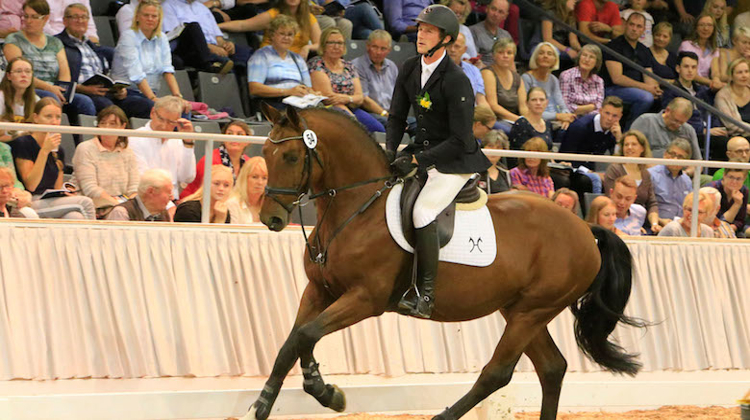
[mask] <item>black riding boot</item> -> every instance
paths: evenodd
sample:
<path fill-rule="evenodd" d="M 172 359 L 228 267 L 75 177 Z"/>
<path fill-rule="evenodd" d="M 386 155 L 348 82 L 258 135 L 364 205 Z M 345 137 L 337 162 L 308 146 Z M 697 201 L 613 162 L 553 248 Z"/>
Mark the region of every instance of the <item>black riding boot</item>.
<path fill-rule="evenodd" d="M 437 231 L 437 222 L 434 221 L 426 226 L 415 230 L 416 235 L 417 285 L 420 290 L 419 296 L 415 293 L 410 293 L 404 296 L 399 303 L 399 308 L 407 311 L 406 313 L 416 317 L 430 319 L 433 306 L 434 290 L 434 283 L 436 276 L 439 257 L 439 243 Z"/>

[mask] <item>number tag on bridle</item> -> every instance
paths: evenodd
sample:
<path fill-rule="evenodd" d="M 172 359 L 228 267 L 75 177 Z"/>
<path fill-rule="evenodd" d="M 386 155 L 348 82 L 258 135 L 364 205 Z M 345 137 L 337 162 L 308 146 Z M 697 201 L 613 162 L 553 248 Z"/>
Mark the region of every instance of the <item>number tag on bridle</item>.
<path fill-rule="evenodd" d="M 302 136 L 304 144 L 310 149 L 315 149 L 318 139 L 317 141 L 317 136 L 314 131 L 308 129 L 303 132 Z"/>

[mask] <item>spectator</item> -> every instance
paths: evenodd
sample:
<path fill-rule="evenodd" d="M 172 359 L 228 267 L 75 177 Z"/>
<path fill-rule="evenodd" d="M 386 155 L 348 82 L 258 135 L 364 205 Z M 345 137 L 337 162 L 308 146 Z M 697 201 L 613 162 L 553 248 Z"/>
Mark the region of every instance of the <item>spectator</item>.
<path fill-rule="evenodd" d="M 691 27 L 697 19 L 704 9 L 707 0 L 673 0 L 674 8 L 678 14 L 681 28 L 680 32 L 684 35 L 689 33 Z M 734 7 L 738 2 L 735 0 L 728 0 L 725 12 L 727 16 L 731 15 Z"/>
<path fill-rule="evenodd" d="M 604 191 L 610 191 L 614 186 L 615 180 L 625 175 L 627 175 L 637 183 L 636 199 L 635 203 L 645 207 L 648 211 L 647 216 L 653 232 L 657 234 L 661 227 L 659 224 L 659 210 L 650 174 L 645 164 L 626 163 L 626 164 L 613 163 L 608 166 L 603 179 L 603 187 Z M 631 130 L 623 134 L 614 155 L 637 158 L 638 157 L 652 157 L 647 138 L 642 133 L 635 130 Z"/>
<path fill-rule="evenodd" d="M 92 199 L 97 209 L 109 208 L 126 200 L 137 191 L 139 180 L 138 164 L 132 150 L 128 146 L 128 138 L 124 136 L 108 135 L 97 135 L 93 139 L 83 142 L 77 147 L 73 158 L 74 176 L 82 194 Z M 124 129 L 129 127 L 129 121 L 123 110 L 113 105 L 102 110 L 97 116 L 97 126 L 101 128 Z"/>
<path fill-rule="evenodd" d="M 750 122 L 750 61 L 744 58 L 740 58 L 732 62 L 729 66 L 728 73 L 731 77 L 730 82 L 716 94 L 715 101 L 715 106 L 721 111 L 736 120 L 740 120 L 746 123 Z M 721 119 L 727 130 L 728 135 L 735 136 L 746 136 L 750 135 L 750 130 L 746 127 L 739 126 L 727 120 Z"/>
<path fill-rule="evenodd" d="M 27 59 L 23 57 L 17 57 L 9 63 L 6 73 L 0 83 L 0 120 L 11 122 L 23 122 L 30 119 L 36 100 L 36 95 L 32 86 L 33 76 L 33 64 Z M 13 139 L 13 133 L 7 133 L 0 130 L 0 142 L 7 142 Z"/>
<path fill-rule="evenodd" d="M 597 225 L 605 228 L 620 236 L 629 236 L 615 226 L 618 216 L 617 208 L 615 204 L 609 197 L 603 196 L 599 196 L 592 201 L 585 220 L 592 225 Z"/>
<path fill-rule="evenodd" d="M 545 90 L 541 87 L 537 86 L 528 91 L 527 98 L 527 112 L 516 120 L 510 132 L 509 137 L 511 148 L 515 150 L 521 149 L 522 145 L 528 140 L 534 137 L 542 138 L 545 142 L 548 150 L 552 147 L 552 127 L 551 123 L 543 118 L 543 113 L 547 106 L 548 99 Z"/>
<path fill-rule="evenodd" d="M 486 65 L 492 65 L 494 60 L 493 47 L 496 42 L 503 38 L 512 38 L 511 34 L 501 27 L 508 16 L 509 8 L 509 4 L 508 0 L 491 0 L 487 7 L 487 12 L 485 20 L 478 22 L 470 27 L 478 52 L 481 57 L 481 61 Z"/>
<path fill-rule="evenodd" d="M 130 145 L 136 157 L 141 175 L 148 169 L 164 169 L 169 171 L 173 184 L 173 196 L 178 197 L 181 189 L 195 178 L 196 161 L 194 151 L 194 140 L 187 140 L 145 137 L 130 137 Z M 176 129 L 180 132 L 194 132 L 191 121 L 181 118 L 183 104 L 182 99 L 172 96 L 157 99 L 151 113 L 151 119 L 145 126 L 135 130 L 144 132 L 153 131 L 165 131 L 170 132 Z"/>
<path fill-rule="evenodd" d="M 231 215 L 227 208 L 227 201 L 234 185 L 232 170 L 226 166 L 220 165 L 213 165 L 211 176 L 210 201 L 210 210 L 209 223 L 231 223 Z M 174 217 L 174 222 L 195 222 L 200 223 L 202 218 L 203 186 L 201 186 L 195 193 L 183 199 L 177 207 Z"/>
<path fill-rule="evenodd" d="M 693 192 L 690 192 L 685 198 L 683 204 L 683 212 L 684 216 L 671 221 L 659 232 L 658 236 L 673 237 L 691 237 L 691 228 L 693 213 Z M 700 219 L 705 219 L 712 204 L 711 200 L 703 193 L 699 192 L 699 209 L 698 213 L 699 221 L 698 223 L 699 229 L 696 236 L 714 238 L 714 230 L 709 226 L 700 222 Z"/>
<path fill-rule="evenodd" d="M 24 0 L 3 0 L 0 4 L 0 39 L 5 38 L 10 34 L 19 31 L 22 26 L 23 6 Z"/>
<path fill-rule="evenodd" d="M 105 57 L 94 42 L 86 36 L 87 23 L 91 21 L 88 10 L 81 3 L 73 3 L 66 7 L 63 20 L 65 27 L 56 37 L 62 41 L 69 66 L 72 80 L 77 83 L 76 91 L 89 97 L 98 112 L 114 104 L 112 99 L 117 101 L 123 111 L 130 117 L 147 118 L 153 105 L 152 101 L 140 95 L 128 95 L 127 89 L 123 87 L 115 92 L 101 85 L 87 85 L 83 83 L 96 74 L 108 74 L 108 64 Z"/>
<path fill-rule="evenodd" d="M 618 6 L 615 2 L 604 0 L 582 0 L 577 3 L 575 10 L 579 30 L 591 39 L 603 43 L 607 43 L 623 34 L 624 30 Z M 640 33 L 636 39 L 640 38 Z"/>
<path fill-rule="evenodd" d="M 648 13 L 645 9 L 648 2 L 647 0 L 629 0 L 629 8 L 625 9 L 620 12 L 621 20 L 627 21 L 627 20 L 632 13 L 639 13 L 643 15 L 646 21 L 645 24 L 645 29 L 638 41 L 650 49 L 653 44 L 653 28 L 655 21 L 651 14 Z"/>
<path fill-rule="evenodd" d="M 719 61 L 717 74 L 712 74 L 712 77 L 717 78 L 724 83 L 728 83 L 731 79 L 728 70 L 730 63 L 740 58 L 750 58 L 750 27 L 744 26 L 736 26 L 733 32 L 732 39 L 732 48 L 720 50 L 718 61 Z"/>
<path fill-rule="evenodd" d="M 650 113 L 639 116 L 633 123 L 631 129 L 639 131 L 645 135 L 649 142 L 651 151 L 654 157 L 662 158 L 669 143 L 676 138 L 683 138 L 690 141 L 692 149 L 692 159 L 699 160 L 703 158 L 699 147 L 695 130 L 687 123 L 693 112 L 693 106 L 691 102 L 683 98 L 674 98 L 661 113 Z"/>
<path fill-rule="evenodd" d="M 576 34 L 564 27 L 554 22 L 545 16 L 541 16 L 541 40 L 551 44 L 559 51 L 562 59 L 569 62 L 577 59 L 582 47 Z M 576 27 L 575 0 L 544 0 L 542 5 L 545 10 L 563 22 L 572 27 Z"/>
<path fill-rule="evenodd" d="M 656 81 L 643 75 L 640 71 L 620 61 L 614 57 L 607 55 L 605 59 L 606 72 L 604 74 L 606 96 L 614 95 L 620 97 L 626 104 L 630 104 L 631 108 L 623 127 L 627 130 L 635 118 L 649 110 L 654 102 L 654 98 L 660 96 L 662 92 Z M 615 51 L 648 70 L 653 70 L 653 57 L 649 49 L 638 41 L 645 28 L 645 18 L 639 13 L 632 13 L 628 20 L 625 34 L 612 40 L 608 46 Z"/>
<path fill-rule="evenodd" d="M 41 195 L 48 190 L 63 190 L 63 151 L 59 149 L 61 134 L 52 132 L 31 132 L 30 134 L 19 137 L 10 143 L 20 181 L 24 184 L 25 189 L 33 194 L 32 208 L 46 217 L 72 219 L 95 219 L 95 208 L 92 200 L 87 197 L 73 195 L 69 193 L 58 197 L 41 199 Z M 44 98 L 36 103 L 31 119 L 34 124 L 59 125 L 61 121 L 61 108 L 54 98 Z"/>
<path fill-rule="evenodd" d="M 353 116 L 371 132 L 385 132 L 383 125 L 361 107 L 364 97 L 359 77 L 352 63 L 343 59 L 346 49 L 344 38 L 340 31 L 336 28 L 328 28 L 321 36 L 321 45 L 322 55 L 311 60 L 310 65 L 311 76 L 313 89 L 327 97 L 325 103 L 332 106 L 336 109 Z"/>
<path fill-rule="evenodd" d="M 310 0 L 310 12 L 316 16 L 321 32 L 330 27 L 335 27 L 340 30 L 347 40 L 352 39 L 353 23 L 348 19 L 344 17 L 345 10 L 342 10 L 336 14 L 327 14 L 324 5 L 326 3 L 337 3 L 343 7 L 344 7 L 344 3 L 348 3 L 348 0 Z"/>
<path fill-rule="evenodd" d="M 536 158 L 519 158 L 517 167 L 511 169 L 510 173 L 513 189 L 529 191 L 550 198 L 554 192 L 554 185 L 547 166 L 549 160 Z M 547 145 L 543 138 L 535 137 L 524 143 L 523 148 L 524 151 L 548 152 Z"/>
<path fill-rule="evenodd" d="M 167 84 L 172 95 L 182 98 L 174 73 L 169 43 L 161 27 L 163 12 L 160 3 L 155 0 L 144 0 L 139 3 L 135 10 L 135 16 L 129 29 L 121 33 L 115 52 L 112 73 L 112 78 L 128 80 L 138 88 L 128 90 L 128 96 L 144 96 L 151 101 L 155 101 L 160 90 L 162 76 Z M 188 104 L 183 102 L 183 108 L 187 109 Z"/>
<path fill-rule="evenodd" d="M 26 216 L 21 212 L 16 204 L 17 202 L 14 195 L 16 189 L 14 186 L 15 178 L 11 169 L 0 165 L 0 218 L 8 218 L 12 217 L 17 218 L 25 218 Z"/>
<path fill-rule="evenodd" d="M 510 173 L 503 161 L 504 159 L 499 156 L 486 155 L 492 166 L 486 172 L 480 175 L 479 188 L 483 189 L 489 194 L 504 192 L 510 190 L 512 185 Z M 509 144 L 507 136 L 504 132 L 497 130 L 490 130 L 482 138 L 482 148 L 489 150 L 505 150 L 509 149 Z M 476 108 L 475 110 L 475 119 L 476 117 Z"/>
<path fill-rule="evenodd" d="M 704 187 L 700 189 L 700 193 L 706 194 L 711 204 L 708 208 L 705 220 L 700 221 L 713 229 L 713 236 L 716 238 L 736 238 L 735 232 L 727 222 L 717 217 L 717 214 L 721 207 L 721 193 L 716 189 L 712 187 Z"/>
<path fill-rule="evenodd" d="M 260 222 L 259 214 L 263 203 L 265 190 L 268 180 L 268 171 L 265 161 L 262 157 L 256 156 L 249 159 L 243 167 L 238 176 L 233 190 L 227 203 L 228 210 L 232 215 L 231 224 L 247 224 Z"/>
<path fill-rule="evenodd" d="M 750 28 L 750 11 L 746 11 L 738 14 L 734 17 L 733 26 L 736 30 L 741 27 L 746 27 Z M 731 13 L 727 11 L 727 15 L 731 15 Z"/>
<path fill-rule="evenodd" d="M 50 9 L 46 0 L 27 0 L 24 4 L 24 24 L 21 30 L 9 35 L 3 48 L 4 55 L 9 61 L 20 56 L 24 56 L 34 63 L 34 85 L 39 96 L 49 96 L 54 97 L 62 103 L 66 102 L 63 88 L 54 84 L 58 81 L 71 82 L 69 65 L 61 41 L 53 36 L 47 35 L 42 30 L 49 18 Z M 65 110 L 70 119 L 71 123 L 78 123 L 78 114 L 95 115 L 96 111 L 93 103 L 89 97 L 81 94 L 75 94 L 69 104 L 65 104 Z"/>
<path fill-rule="evenodd" d="M 492 131 L 496 121 L 496 117 L 490 108 L 485 105 L 479 105 L 474 108 L 472 131 L 475 138 L 479 143 L 483 144 L 484 137 L 488 132 Z"/>
<path fill-rule="evenodd" d="M 661 226 L 665 226 L 669 223 L 682 215 L 682 204 L 685 197 L 688 193 L 692 191 L 692 182 L 690 178 L 683 173 L 684 166 L 664 164 L 655 166 L 648 168 L 658 208 L 659 222 Z M 664 159 L 689 159 L 692 153 L 692 148 L 689 142 L 684 139 L 677 138 L 670 143 L 664 155 Z"/>
<path fill-rule="evenodd" d="M 747 171 L 742 169 L 726 168 L 722 179 L 718 181 L 714 181 L 706 185 L 717 189 L 721 194 L 721 207 L 717 215 L 730 224 L 732 228 L 739 237 L 741 235 L 748 236 L 744 229 L 744 222 L 747 215 L 748 195 L 748 188 L 744 186 L 745 180 L 747 176 Z"/>
<path fill-rule="evenodd" d="M 683 51 L 679 53 L 676 69 L 678 78 L 672 82 L 674 86 L 683 91 L 688 95 L 702 100 L 708 103 L 712 102 L 710 90 L 707 86 L 699 84 L 693 83 L 697 75 L 698 63 L 698 57 L 694 52 L 688 51 Z M 697 106 L 692 105 L 692 114 L 687 122 L 695 131 L 697 135 L 703 135 L 705 131 L 703 113 Z M 662 108 L 666 108 L 671 101 L 679 96 L 668 88 L 663 94 L 661 100 Z M 712 135 L 726 135 L 726 132 L 721 129 L 716 129 L 712 131 Z M 714 139 L 712 139 L 712 144 L 714 143 Z"/>
<path fill-rule="evenodd" d="M 293 39 L 299 28 L 297 22 L 292 18 L 286 15 L 279 15 L 271 23 L 268 29 L 271 44 L 260 49 L 253 54 L 248 63 L 248 77 L 249 91 L 251 95 L 262 98 L 271 105 L 281 110 L 287 106 L 282 102 L 285 97 L 292 96 L 303 96 L 313 93 L 309 70 L 305 61 L 300 55 L 290 50 Z"/>
<path fill-rule="evenodd" d="M 69 11 L 69 7 L 74 4 L 79 8 L 86 10 L 88 17 L 88 13 L 91 9 L 90 0 L 47 0 L 50 7 L 50 12 L 49 17 L 44 28 L 44 33 L 51 36 L 55 36 L 65 30 L 68 26 L 65 21 Z M 82 20 L 85 27 L 82 34 L 87 39 L 98 46 L 99 40 L 96 26 L 93 19 Z M 111 60 L 111 53 L 109 57 Z"/>
<path fill-rule="evenodd" d="M 614 204 L 616 211 L 616 219 L 613 225 L 625 234 L 633 236 L 638 236 L 645 232 L 642 227 L 646 218 L 646 209 L 642 206 L 635 203 L 637 196 L 637 182 L 629 175 L 624 175 L 615 180 L 613 187 L 608 190 L 609 196 Z"/>
<path fill-rule="evenodd" d="M 730 139 L 727 143 L 726 155 L 729 162 L 733 162 L 746 163 L 750 162 L 750 143 L 745 137 L 737 136 Z M 720 167 L 713 175 L 713 180 L 717 181 L 723 178 L 724 169 Z M 746 177 L 745 186 L 750 190 L 750 177 Z"/>
<path fill-rule="evenodd" d="M 715 92 L 724 86 L 725 83 L 711 79 L 712 68 L 712 64 L 714 64 L 713 74 L 718 74 L 718 60 L 714 61 L 714 59 L 719 57 L 719 52 L 716 39 L 716 23 L 713 17 L 703 13 L 695 22 L 693 30 L 687 39 L 682 42 L 679 51 L 690 51 L 696 53 L 699 59 L 698 72 L 695 81 L 710 87 Z"/>
<path fill-rule="evenodd" d="M 386 57 L 391 52 L 391 35 L 384 30 L 375 30 L 370 35 L 366 43 L 367 53 L 353 60 L 352 63 L 360 78 L 364 98 L 362 108 L 369 112 L 384 126 L 387 121 L 392 97 L 398 72 L 398 68 L 395 63 Z"/>
<path fill-rule="evenodd" d="M 456 15 L 460 24 L 458 32 L 464 36 L 464 40 L 465 50 L 462 56 L 463 61 L 479 57 L 479 53 L 476 46 L 471 30 L 464 24 L 467 17 L 471 11 L 471 5 L 468 0 L 441 0 L 441 4 L 445 5 L 451 9 Z M 477 61 L 477 65 L 480 65 L 481 61 Z"/>
<path fill-rule="evenodd" d="M 487 105 L 484 82 L 480 71 L 477 67 L 466 61 L 463 61 L 462 58 L 465 54 L 466 50 L 466 39 L 464 35 L 459 32 L 456 41 L 447 48 L 447 53 L 450 58 L 457 66 L 461 67 L 464 72 L 469 79 L 471 83 L 475 99 L 475 104 Z"/>
<path fill-rule="evenodd" d="M 577 193 L 567 188 L 561 188 L 554 192 L 552 199 L 555 204 L 570 211 L 574 214 L 579 215 L 580 210 L 579 197 Z"/>
<path fill-rule="evenodd" d="M 321 34 L 321 30 L 316 18 L 310 11 L 308 1 L 292 0 L 280 0 L 276 6 L 249 19 L 220 23 L 220 29 L 230 32 L 245 32 L 267 30 L 272 20 L 281 14 L 293 17 L 299 26 L 299 30 L 295 35 L 293 43 L 289 49 L 307 59 L 311 51 L 318 51 Z M 261 47 L 271 45 L 270 33 L 265 32 Z"/>
<path fill-rule="evenodd" d="M 728 22 L 727 5 L 726 0 L 706 0 L 702 13 L 703 14 L 707 14 L 714 18 L 716 25 L 716 39 L 718 48 L 731 48 L 730 31 L 730 26 Z"/>
<path fill-rule="evenodd" d="M 669 81 L 674 81 L 677 77 L 675 69 L 678 61 L 677 55 L 668 48 L 672 40 L 673 28 L 671 24 L 665 21 L 657 24 L 654 29 L 653 38 L 653 43 L 650 48 L 653 57 L 652 70 L 655 74 Z"/>
<path fill-rule="evenodd" d="M 544 42 L 537 45 L 532 54 L 529 65 L 530 70 L 523 74 L 522 78 L 527 92 L 532 88 L 537 86 L 543 88 L 548 94 L 548 101 L 547 106 L 543 114 L 543 118 L 548 121 L 552 122 L 554 128 L 567 129 L 569 124 L 575 120 L 576 116 L 568 109 L 561 92 L 559 79 L 552 72 L 559 69 L 560 58 L 554 46 Z"/>
<path fill-rule="evenodd" d="M 406 35 L 411 42 L 416 41 L 417 27 L 415 20 L 421 11 L 433 3 L 432 0 L 389 0 L 383 2 L 383 9 L 385 17 L 385 21 L 394 39 L 399 40 L 402 35 Z"/>
<path fill-rule="evenodd" d="M 223 165 L 232 169 L 233 178 L 236 179 L 249 157 L 243 153 L 247 143 L 225 141 L 221 146 L 213 151 L 211 165 Z M 198 161 L 195 171 L 196 175 L 194 179 L 180 194 L 180 199 L 184 199 L 188 196 L 196 192 L 203 184 L 203 178 L 205 163 L 205 155 Z M 247 124 L 239 120 L 234 120 L 227 124 L 222 131 L 222 134 L 240 136 L 248 136 L 253 135 L 253 132 Z"/>
<path fill-rule="evenodd" d="M 578 65 L 562 72 L 560 76 L 560 90 L 566 107 L 575 115 L 580 116 L 597 112 L 601 108 L 604 97 L 604 81 L 598 74 L 602 64 L 602 54 L 600 48 L 592 44 L 588 44 L 582 47 L 576 61 Z"/>
<path fill-rule="evenodd" d="M 614 150 L 615 145 L 621 141 L 622 135 L 620 122 L 623 112 L 623 102 L 619 97 L 609 96 L 604 101 L 600 112 L 589 114 L 579 118 L 568 128 L 560 148 L 560 152 L 567 153 L 594 154 L 598 155 L 611 154 Z M 596 167 L 594 162 L 573 162 L 574 166 L 583 165 L 592 170 Z"/>
<path fill-rule="evenodd" d="M 329 3 L 333 1 L 337 1 L 345 7 L 343 18 L 351 22 L 352 28 L 349 32 L 354 39 L 367 39 L 374 30 L 383 30 L 382 16 L 379 10 L 372 4 L 366 1 L 338 0 L 317 0 L 321 3 Z M 321 30 L 326 29 L 321 26 Z"/>
<path fill-rule="evenodd" d="M 107 220 L 118 221 L 148 221 L 169 222 L 170 218 L 167 208 L 172 202 L 173 181 L 168 171 L 161 169 L 149 169 L 141 174 L 136 196 L 114 207 L 106 217 Z"/>
<path fill-rule="evenodd" d="M 496 125 L 496 129 L 500 129 L 508 135 L 514 123 L 527 112 L 527 91 L 521 76 L 514 70 L 514 62 L 517 46 L 510 38 L 502 38 L 493 45 L 493 63 L 481 71 L 488 106 L 492 109 L 499 121 Z"/>

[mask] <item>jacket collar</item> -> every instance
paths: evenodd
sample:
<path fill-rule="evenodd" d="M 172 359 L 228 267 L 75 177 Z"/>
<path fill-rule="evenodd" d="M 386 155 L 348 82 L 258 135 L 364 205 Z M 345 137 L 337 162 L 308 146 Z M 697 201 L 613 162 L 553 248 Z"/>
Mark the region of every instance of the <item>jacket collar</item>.
<path fill-rule="evenodd" d="M 445 51 L 439 63 L 430 76 L 428 80 L 425 84 L 423 88 L 419 89 L 420 96 L 424 94 L 424 92 L 430 89 L 434 83 L 436 83 L 448 67 L 449 63 L 453 63 L 448 57 Z M 423 60 L 421 55 L 419 61 L 419 66 L 417 66 L 417 83 L 421 85 L 421 70 L 423 65 Z"/>

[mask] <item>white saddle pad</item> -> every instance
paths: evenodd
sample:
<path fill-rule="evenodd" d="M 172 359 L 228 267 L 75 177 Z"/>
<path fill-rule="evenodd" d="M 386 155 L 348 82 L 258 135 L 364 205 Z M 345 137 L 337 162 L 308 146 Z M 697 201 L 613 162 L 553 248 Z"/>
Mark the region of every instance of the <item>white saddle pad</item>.
<path fill-rule="evenodd" d="M 442 261 L 482 267 L 489 266 L 495 259 L 497 250 L 495 233 L 490 213 L 486 205 L 478 209 L 469 211 L 461 210 L 456 210 L 454 233 L 448 244 L 440 250 L 439 259 Z M 413 249 L 409 244 L 403 234 L 401 223 L 400 197 L 404 185 L 398 184 L 392 188 L 387 198 L 386 207 L 386 218 L 389 231 L 391 235 L 401 248 L 408 252 L 413 253 Z"/>

